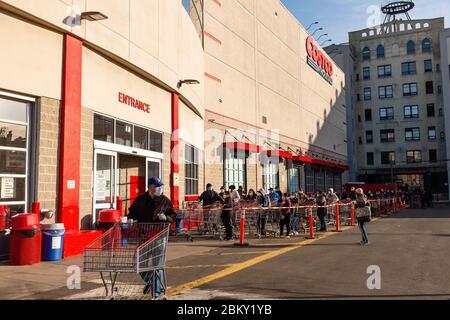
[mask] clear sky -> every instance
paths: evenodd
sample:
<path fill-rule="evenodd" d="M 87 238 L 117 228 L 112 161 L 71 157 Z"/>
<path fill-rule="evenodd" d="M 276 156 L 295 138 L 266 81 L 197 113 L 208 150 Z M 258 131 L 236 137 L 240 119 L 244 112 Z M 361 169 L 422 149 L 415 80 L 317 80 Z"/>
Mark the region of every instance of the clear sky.
<path fill-rule="evenodd" d="M 284 4 L 298 19 L 306 29 L 312 23 L 316 21 L 320 21 L 320 26 L 324 28 L 323 33 L 328 33 L 329 36 L 321 38 L 320 42 L 331 38 L 335 44 L 348 42 L 348 32 L 363 29 L 367 27 L 368 21 L 374 21 L 375 16 L 374 12 L 378 13 L 375 6 L 380 7 L 382 2 L 384 3 L 387 1 L 375 0 L 281 0 Z M 415 0 L 416 7 L 410 13 L 412 19 L 434 18 L 444 16 L 446 27 L 450 27 L 450 0 Z M 319 35 L 319 30 L 315 35 Z M 314 27 L 310 28 L 313 32 Z M 383 19 L 383 15 L 379 18 Z"/>

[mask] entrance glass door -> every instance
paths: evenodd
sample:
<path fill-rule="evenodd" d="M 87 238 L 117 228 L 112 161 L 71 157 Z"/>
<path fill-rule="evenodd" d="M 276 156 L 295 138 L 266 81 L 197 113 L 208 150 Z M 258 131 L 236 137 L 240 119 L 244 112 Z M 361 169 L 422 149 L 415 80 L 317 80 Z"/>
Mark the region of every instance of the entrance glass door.
<path fill-rule="evenodd" d="M 94 177 L 94 196 L 93 194 L 94 202 L 94 211 L 93 220 L 94 224 L 97 220 L 99 212 L 104 209 L 116 209 L 117 205 L 116 200 L 118 192 L 117 187 L 118 183 L 117 172 L 117 153 L 105 151 L 95 150 Z"/>
<path fill-rule="evenodd" d="M 146 175 L 146 182 L 147 184 L 148 179 L 152 177 L 157 177 L 161 179 L 162 175 L 162 169 L 161 160 L 157 159 L 147 158 Z"/>

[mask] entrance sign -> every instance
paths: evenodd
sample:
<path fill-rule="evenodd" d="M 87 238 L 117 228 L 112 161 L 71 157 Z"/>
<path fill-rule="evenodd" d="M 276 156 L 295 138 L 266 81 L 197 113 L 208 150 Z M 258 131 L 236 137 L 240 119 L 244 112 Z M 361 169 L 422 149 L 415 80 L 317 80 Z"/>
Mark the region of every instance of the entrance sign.
<path fill-rule="evenodd" d="M 150 104 L 148 104 L 140 100 L 136 99 L 121 92 L 119 92 L 118 97 L 120 103 L 124 104 L 142 111 L 146 113 L 150 113 Z"/>
<path fill-rule="evenodd" d="M 333 64 L 325 55 L 318 46 L 314 43 L 314 39 L 310 36 L 306 39 L 306 48 L 308 56 L 307 59 L 308 64 L 328 82 L 333 85 L 333 78 L 332 80 L 333 70 Z"/>

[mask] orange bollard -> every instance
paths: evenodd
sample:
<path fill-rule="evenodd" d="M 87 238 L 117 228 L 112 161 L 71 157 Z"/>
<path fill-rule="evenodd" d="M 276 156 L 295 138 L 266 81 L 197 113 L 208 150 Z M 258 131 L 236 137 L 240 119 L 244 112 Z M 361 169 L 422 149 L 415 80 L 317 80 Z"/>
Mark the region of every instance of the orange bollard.
<path fill-rule="evenodd" d="M 335 210 L 336 228 L 335 232 L 340 232 L 340 208 L 339 204 L 336 204 Z"/>
<path fill-rule="evenodd" d="M 245 240 L 245 210 L 242 210 L 241 216 L 240 219 L 240 242 L 234 245 L 244 247 L 249 246 L 249 244 L 244 242 Z"/>
<path fill-rule="evenodd" d="M 355 222 L 354 224 L 355 220 L 355 208 L 354 203 L 351 208 L 350 223 L 351 226 L 354 226 Z"/>
<path fill-rule="evenodd" d="M 314 232 L 314 223 L 313 219 L 312 208 L 309 208 L 309 225 L 310 237 L 308 238 L 313 239 L 315 239 Z"/>

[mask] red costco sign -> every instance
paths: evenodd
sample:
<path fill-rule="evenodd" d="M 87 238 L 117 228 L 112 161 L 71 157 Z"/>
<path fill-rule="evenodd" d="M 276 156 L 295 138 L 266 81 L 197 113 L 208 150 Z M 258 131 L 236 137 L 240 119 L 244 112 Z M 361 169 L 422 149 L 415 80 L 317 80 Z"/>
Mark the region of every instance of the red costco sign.
<path fill-rule="evenodd" d="M 333 74 L 333 64 L 325 55 L 321 50 L 314 42 L 313 37 L 309 36 L 306 41 L 306 49 L 308 56 L 308 64 L 320 74 L 329 82 L 332 84 L 333 82 L 332 78 Z"/>

